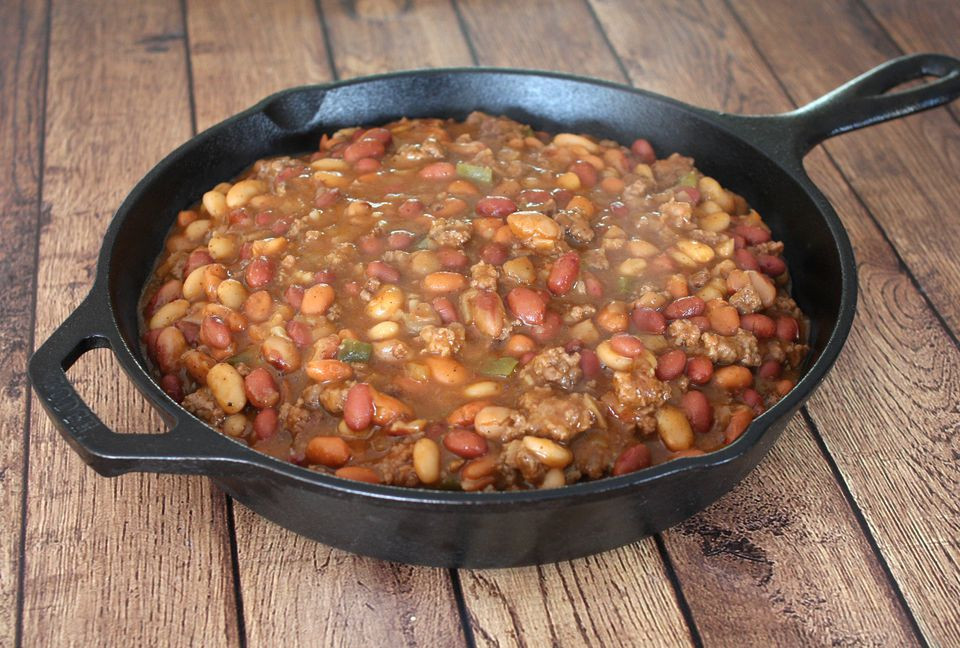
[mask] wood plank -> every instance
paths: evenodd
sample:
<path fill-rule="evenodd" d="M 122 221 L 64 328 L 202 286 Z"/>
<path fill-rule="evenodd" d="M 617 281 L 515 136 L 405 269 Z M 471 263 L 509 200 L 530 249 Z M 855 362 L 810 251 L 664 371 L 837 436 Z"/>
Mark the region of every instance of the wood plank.
<path fill-rule="evenodd" d="M 41 216 L 40 177 L 47 44 L 46 7 L 30 2 L 0 3 L 0 115 L 0 140 L 8 154 L 0 157 L 0 265 L 4 269 L 4 290 L 0 292 L 0 353 L 4 359 L 0 369 L 0 383 L 6 387 L 0 391 L 0 436 L 8 441 L 0 446 L 0 527 L 7 531 L 0 536 L 0 645 L 13 645 L 16 633 L 17 597 L 20 561 L 20 542 L 25 465 L 23 436 L 26 430 L 24 413 L 29 406 L 29 388 L 25 370 L 32 343 L 36 256 L 36 244 Z"/>
<path fill-rule="evenodd" d="M 204 479 L 136 474 L 107 480 L 89 470 L 61 439 L 35 402 L 31 416 L 23 635 L 35 645 L 155 645 L 159 639 L 168 645 L 236 645 L 236 622 L 224 501 Z M 122 197 L 156 160 L 191 135 L 180 14 L 177 2 L 158 0 L 140 3 L 53 3 L 43 197 L 51 212 L 40 239 L 36 339 L 44 340 L 88 291 L 103 230 Z M 109 422 L 132 428 L 151 425 L 154 420 L 142 411 L 134 389 L 118 372 L 108 373 L 98 356 L 86 358 L 70 375 L 98 397 L 91 404 Z"/>
<path fill-rule="evenodd" d="M 723 644 L 757 627 L 776 644 L 820 644 L 832 642 L 913 642 L 908 620 L 858 524 L 805 426 L 797 419 L 772 454 L 743 485 L 706 512 L 665 536 L 665 543 L 674 559 L 678 575 L 704 641 Z M 613 43 L 638 85 L 694 103 L 722 110 L 745 112 L 778 112 L 789 108 L 788 102 L 733 17 L 720 2 L 658 8 L 626 17 L 614 2 L 598 1 L 594 6 Z M 822 187 L 828 190 L 851 229 L 864 273 L 860 281 L 871 307 L 888 300 L 893 291 L 912 290 L 908 277 L 897 273 L 897 262 L 836 170 L 818 151 L 807 162 Z M 667 42 L 686 41 L 699 43 L 683 57 L 678 50 L 661 51 L 655 42 L 633 37 L 654 30 Z M 847 377 L 838 383 L 855 385 L 850 374 L 867 370 L 847 366 Z M 875 282 L 870 270 L 878 266 L 884 269 L 885 281 Z M 886 315 L 889 308 L 861 308 L 861 313 Z M 877 427 L 860 426 L 859 436 L 875 435 Z M 724 600 L 716 599 L 716 585 L 726 584 Z M 853 611 L 845 604 L 851 597 L 859 603 Z M 889 424 L 874 422 L 881 429 L 892 429 Z M 933 324 L 932 313 L 925 313 L 927 322 Z"/>
<path fill-rule="evenodd" d="M 247 635 L 250 646 L 274 646 L 278 635 L 291 645 L 462 645 L 464 641 L 452 585 L 447 570 L 402 566 L 357 556 L 316 543 L 275 526 L 241 506 L 235 508 L 236 539 Z M 233 2 L 190 2 L 188 12 L 198 125 L 211 124 L 228 116 L 230 107 L 244 107 L 268 93 L 285 86 L 328 81 L 331 75 L 326 59 L 321 25 L 310 1 L 302 0 L 279 12 L 266 3 L 248 3 L 240 19 L 231 19 Z M 296 34 L 310 47 L 289 49 L 290 15 L 296 16 Z M 271 75 L 245 75 L 244 68 L 269 63 Z M 235 106 L 219 100 L 224 96 L 242 97 Z M 249 53 L 249 42 L 256 42 L 255 54 Z M 200 46 L 204 43 L 218 43 L 215 49 Z M 349 77 L 357 72 L 346 68 Z M 357 33 L 370 34 L 365 27 Z"/>
<path fill-rule="evenodd" d="M 879 222 L 935 307 L 948 322 L 955 335 L 960 332 L 960 304 L 955 296 L 960 274 L 955 252 L 960 244 L 960 223 L 944 215 L 954 213 L 959 183 L 955 175 L 940 171 L 957 168 L 960 157 L 960 128 L 947 110 L 939 109 L 840 137 L 824 145 L 873 215 Z M 900 51 L 855 0 L 831 3 L 812 13 L 797 3 L 773 9 L 748 2 L 734 2 L 736 9 L 796 103 L 805 103 L 881 62 L 900 55 Z M 830 32 L 829 46 L 821 36 Z"/>
<path fill-rule="evenodd" d="M 692 640 L 653 538 L 623 548 L 583 559 L 548 566 L 503 570 L 461 570 L 460 574 L 466 606 L 478 645 L 589 645 L 682 645 Z M 551 3 L 536 4 L 468 1 L 459 3 L 480 64 L 538 68 L 601 76 L 619 81 L 625 80 L 585 3 L 571 1 L 551 8 Z M 641 578 L 623 577 L 630 574 L 643 574 Z M 556 48 L 544 43 L 561 43 Z"/>
<path fill-rule="evenodd" d="M 346 78 L 403 69 L 448 66 L 469 66 L 472 62 L 469 50 L 461 35 L 452 6 L 448 0 L 318 0 L 327 26 L 337 77 Z"/>

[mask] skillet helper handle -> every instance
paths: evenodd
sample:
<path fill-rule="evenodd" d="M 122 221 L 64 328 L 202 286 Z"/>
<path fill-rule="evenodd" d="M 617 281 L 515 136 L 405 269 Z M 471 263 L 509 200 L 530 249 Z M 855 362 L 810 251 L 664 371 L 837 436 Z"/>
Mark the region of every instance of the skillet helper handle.
<path fill-rule="evenodd" d="M 808 104 L 783 116 L 798 124 L 795 139 L 801 156 L 821 142 L 836 135 L 919 112 L 948 103 L 960 96 L 960 60 L 946 55 L 926 53 L 909 55 L 894 59 L 880 65 Z M 923 78 L 925 76 L 938 77 L 927 83 L 888 93 L 890 89 L 907 82 Z"/>
<path fill-rule="evenodd" d="M 29 362 L 30 379 L 41 404 L 64 438 L 86 463 L 102 475 L 113 476 L 133 471 L 196 474 L 222 473 L 216 466 L 228 458 L 211 459 L 209 442 L 202 457 L 191 451 L 197 444 L 191 440 L 189 432 L 179 423 L 168 432 L 161 434 L 118 434 L 105 425 L 90 409 L 75 390 L 65 373 L 84 353 L 96 348 L 111 348 L 111 340 L 103 331 L 108 330 L 104 321 L 108 308 L 89 296 L 35 352 Z"/>

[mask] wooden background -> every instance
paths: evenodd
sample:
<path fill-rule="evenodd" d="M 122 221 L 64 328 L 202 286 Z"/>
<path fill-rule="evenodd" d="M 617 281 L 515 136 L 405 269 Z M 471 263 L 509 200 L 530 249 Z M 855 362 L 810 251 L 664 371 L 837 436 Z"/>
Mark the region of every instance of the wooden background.
<path fill-rule="evenodd" d="M 897 0 L 794 1 L 706 0 L 651 4 L 593 0 L 523 2 L 519 0 L 288 0 L 5 1 L 0 3 L 0 248 L 4 283 L 0 296 L 0 433 L 0 646 L 261 646 L 294 645 L 420 646 L 811 645 L 960 645 L 960 407 L 959 289 L 960 103 L 835 139 L 808 155 L 808 170 L 839 211 L 856 248 L 862 293 L 854 330 L 834 371 L 760 467 L 735 491 L 684 525 L 619 550 L 569 563 L 499 571 L 417 569 L 358 557 L 296 537 L 234 504 L 203 478 L 145 475 L 99 478 L 63 443 L 30 394 L 24 370 L 29 354 L 78 304 L 90 286 L 102 233 L 126 192 L 159 158 L 196 133 L 279 88 L 403 68 L 481 64 L 564 70 L 632 84 L 706 107 L 748 113 L 782 111 L 804 103 L 878 63 L 906 52 L 937 51 L 960 56 L 960 2 Z M 105 350 L 86 355 L 70 375 L 104 420 L 121 430 L 160 430 L 161 423 L 121 376 Z"/>

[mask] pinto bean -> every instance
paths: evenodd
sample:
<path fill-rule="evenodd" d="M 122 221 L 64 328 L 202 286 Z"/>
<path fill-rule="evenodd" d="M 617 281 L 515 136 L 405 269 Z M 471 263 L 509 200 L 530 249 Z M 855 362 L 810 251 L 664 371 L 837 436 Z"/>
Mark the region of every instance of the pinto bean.
<path fill-rule="evenodd" d="M 691 448 L 694 443 L 693 429 L 686 415 L 681 409 L 668 404 L 661 407 L 656 413 L 657 430 L 661 440 L 668 449 L 675 452 Z"/>
<path fill-rule="evenodd" d="M 424 359 L 424 361 L 430 371 L 432 378 L 437 382 L 444 385 L 460 385 L 465 383 L 470 377 L 470 371 L 460 363 L 452 358 L 446 357 L 432 356 Z"/>
<path fill-rule="evenodd" d="M 611 348 L 617 353 L 625 357 L 635 358 L 644 353 L 645 348 L 641 340 L 631 335 L 623 334 L 619 334 L 614 336 L 609 340 Z"/>
<path fill-rule="evenodd" d="M 485 400 L 479 400 L 466 403 L 453 411 L 446 419 L 449 424 L 457 426 L 468 427 L 472 427 L 477 413 L 486 407 L 490 405 L 490 402 Z"/>
<path fill-rule="evenodd" d="M 664 333 L 667 326 L 664 315 L 652 308 L 640 307 L 632 309 L 631 318 L 634 324 L 641 333 L 652 334 L 658 335 Z"/>
<path fill-rule="evenodd" d="M 279 423 L 277 410 L 273 408 L 267 408 L 260 411 L 253 420 L 253 429 L 258 438 L 262 440 L 271 438 L 275 435 Z"/>
<path fill-rule="evenodd" d="M 477 201 L 475 208 L 476 212 L 482 216 L 486 217 L 503 218 L 518 210 L 516 204 L 508 198 L 500 196 L 488 196 Z"/>
<path fill-rule="evenodd" d="M 373 394 L 371 387 L 365 383 L 356 383 L 348 390 L 344 406 L 343 419 L 351 430 L 359 431 L 369 428 L 373 420 L 374 413 Z"/>
<path fill-rule="evenodd" d="M 779 257 L 767 254 L 762 254 L 757 257 L 758 269 L 771 277 L 776 277 L 782 275 L 787 269 L 786 263 Z"/>
<path fill-rule="evenodd" d="M 734 335 L 739 327 L 741 319 L 739 313 L 736 308 L 728 305 L 722 305 L 710 311 L 707 315 L 709 326 L 715 331 L 721 335 L 728 336 Z"/>
<path fill-rule="evenodd" d="M 157 363 L 163 373 L 174 373 L 179 366 L 181 356 L 187 349 L 187 342 L 181 330 L 174 326 L 169 326 L 159 330 L 155 343 L 155 354 Z"/>
<path fill-rule="evenodd" d="M 683 373 L 687 360 L 686 355 L 681 349 L 672 349 L 657 358 L 656 376 L 659 380 L 666 381 L 671 380 L 679 376 Z"/>
<path fill-rule="evenodd" d="M 290 373 L 299 369 L 301 364 L 301 359 L 299 351 L 293 341 L 285 337 L 281 337 L 277 335 L 270 335 L 261 343 L 260 352 L 264 360 L 278 370 L 284 373 Z"/>
<path fill-rule="evenodd" d="M 245 269 L 244 276 L 247 286 L 253 289 L 265 288 L 274 278 L 275 270 L 274 263 L 269 258 L 263 257 L 258 257 L 249 263 Z"/>
<path fill-rule="evenodd" d="M 728 423 L 724 431 L 724 439 L 727 444 L 731 443 L 741 436 L 754 418 L 754 412 L 748 407 L 739 407 L 732 412 Z"/>
<path fill-rule="evenodd" d="M 562 317 L 554 311 L 549 310 L 544 314 L 543 323 L 537 326 L 531 327 L 530 334 L 538 343 L 544 344 L 554 339 L 559 333 L 563 325 Z"/>
<path fill-rule="evenodd" d="M 663 315 L 669 319 L 683 319 L 701 315 L 705 309 L 705 303 L 703 299 L 695 296 L 686 296 L 675 300 L 669 304 L 664 308 Z"/>
<path fill-rule="evenodd" d="M 310 361 L 306 363 L 306 374 L 312 380 L 318 383 L 336 382 L 348 379 L 353 375 L 353 369 L 349 364 L 335 359 L 319 359 Z"/>
<path fill-rule="evenodd" d="M 175 279 L 171 279 L 163 284 L 153 295 L 147 305 L 144 314 L 148 320 L 158 309 L 171 301 L 180 297 L 183 283 L 179 280 Z"/>
<path fill-rule="evenodd" d="M 772 237 L 770 232 L 764 228 L 756 225 L 749 225 L 741 224 L 732 229 L 733 233 L 742 237 L 750 245 L 756 245 L 770 241 Z"/>
<path fill-rule="evenodd" d="M 416 441 L 413 448 L 412 457 L 412 461 L 415 473 L 420 481 L 425 484 L 433 484 L 439 481 L 441 473 L 440 458 L 440 449 L 436 442 L 430 438 L 424 437 Z"/>
<path fill-rule="evenodd" d="M 243 312 L 250 321 L 258 323 L 266 320 L 270 315 L 273 304 L 272 298 L 267 291 L 261 290 L 248 295 L 243 304 Z"/>
<path fill-rule="evenodd" d="M 702 435 L 711 429 L 713 421 L 713 411 L 707 398 L 702 392 L 693 390 L 685 393 L 681 400 L 681 408 L 688 419 L 694 432 Z"/>
<path fill-rule="evenodd" d="M 333 303 L 336 297 L 334 288 L 327 284 L 321 283 L 310 287 L 305 291 L 300 308 L 301 312 L 307 315 L 319 315 L 325 313 Z"/>
<path fill-rule="evenodd" d="M 343 438 L 331 436 L 318 436 L 311 439 L 305 448 L 305 457 L 310 464 L 319 464 L 334 468 L 338 468 L 345 465 L 349 460 L 352 454 L 349 446 Z"/>
<path fill-rule="evenodd" d="M 385 153 L 385 147 L 383 143 L 375 139 L 364 138 L 347 146 L 344 150 L 343 155 L 344 162 L 355 163 L 364 158 L 381 158 Z"/>
<path fill-rule="evenodd" d="M 244 380 L 232 365 L 225 363 L 219 363 L 211 366 L 206 375 L 206 382 L 219 406 L 228 414 L 233 414 L 241 411 L 246 404 L 247 400 L 244 387 Z"/>
<path fill-rule="evenodd" d="M 749 251 L 745 249 L 738 249 L 734 251 L 733 259 L 737 266 L 738 267 L 743 270 L 752 270 L 757 271 L 761 269 L 760 265 L 754 255 Z"/>
<path fill-rule="evenodd" d="M 482 334 L 495 338 L 499 337 L 505 324 L 505 315 L 502 302 L 498 294 L 491 291 L 479 291 L 473 302 L 472 314 L 474 324 Z"/>
<path fill-rule="evenodd" d="M 525 324 L 533 326 L 543 324 L 547 305 L 546 301 L 537 291 L 521 286 L 512 289 L 507 296 L 507 303 L 512 313 Z"/>
<path fill-rule="evenodd" d="M 424 213 L 425 209 L 423 202 L 415 198 L 410 198 L 401 203 L 397 209 L 398 215 L 403 218 L 409 219 L 418 217 Z"/>
<path fill-rule="evenodd" d="M 655 152 L 649 141 L 641 138 L 634 141 L 631 146 L 631 151 L 638 161 L 643 164 L 652 164 L 656 158 Z"/>
<path fill-rule="evenodd" d="M 795 318 L 788 316 L 782 316 L 777 318 L 776 323 L 776 334 L 779 339 L 788 342 L 794 342 L 799 340 L 799 325 Z"/>
<path fill-rule="evenodd" d="M 587 162 L 579 160 L 574 162 L 568 167 L 568 171 L 574 173 L 579 179 L 581 187 L 585 189 L 591 189 L 598 183 L 598 173 L 596 168 Z"/>
<path fill-rule="evenodd" d="M 244 379 L 244 388 L 247 398 L 253 406 L 261 409 L 269 407 L 273 407 L 278 404 L 281 395 L 277 388 L 273 377 L 268 370 L 262 367 L 258 367 L 250 372 Z"/>
<path fill-rule="evenodd" d="M 713 380 L 716 385 L 721 388 L 730 391 L 740 390 L 750 386 L 753 382 L 753 376 L 748 368 L 738 365 L 731 365 L 716 369 L 713 376 Z"/>
<path fill-rule="evenodd" d="M 564 295 L 568 293 L 575 283 L 579 274 L 580 266 L 580 256 L 575 252 L 568 252 L 557 259 L 552 266 L 547 282 L 547 286 L 552 293 L 556 295 Z"/>
<path fill-rule="evenodd" d="M 439 181 L 453 179 L 456 175 L 456 168 L 454 164 L 447 162 L 434 162 L 423 167 L 418 173 L 419 177 L 426 180 Z"/>
<path fill-rule="evenodd" d="M 773 319 L 765 315 L 757 313 L 752 313 L 741 316 L 740 321 L 740 327 L 752 333 L 759 339 L 766 339 L 774 336 L 777 330 L 777 326 Z"/>
<path fill-rule="evenodd" d="M 459 292 L 467 287 L 467 281 L 465 276 L 461 274 L 453 272 L 440 271 L 431 273 L 424 277 L 421 283 L 424 290 L 435 293 Z"/>
<path fill-rule="evenodd" d="M 649 466 L 652 460 L 649 448 L 643 444 L 637 444 L 628 447 L 621 452 L 614 464 L 612 474 L 615 476 L 631 473 Z"/>
<path fill-rule="evenodd" d="M 456 308 L 452 302 L 446 297 L 436 297 L 431 302 L 431 304 L 440 317 L 444 324 L 447 324 L 459 321 L 459 316 Z"/>
<path fill-rule="evenodd" d="M 485 262 L 492 265 L 499 266 L 506 262 L 509 256 L 509 252 L 506 247 L 500 244 L 491 242 L 486 244 L 481 248 L 480 253 L 481 259 Z"/>
<path fill-rule="evenodd" d="M 686 366 L 686 373 L 692 384 L 702 385 L 708 383 L 712 377 L 714 372 L 714 366 L 710 359 L 705 356 L 696 356 L 688 360 Z"/>
<path fill-rule="evenodd" d="M 452 270 L 465 269 L 469 264 L 469 259 L 464 252 L 455 249 L 447 248 L 439 248 L 436 252 L 437 257 L 443 267 Z"/>
<path fill-rule="evenodd" d="M 781 375 L 782 369 L 782 364 L 776 360 L 767 360 L 761 364 L 757 372 L 758 376 L 764 379 L 771 380 L 775 380 Z"/>
<path fill-rule="evenodd" d="M 377 484 L 381 482 L 380 476 L 373 469 L 361 466 L 345 466 L 338 469 L 334 474 L 338 477 L 355 481 Z"/>

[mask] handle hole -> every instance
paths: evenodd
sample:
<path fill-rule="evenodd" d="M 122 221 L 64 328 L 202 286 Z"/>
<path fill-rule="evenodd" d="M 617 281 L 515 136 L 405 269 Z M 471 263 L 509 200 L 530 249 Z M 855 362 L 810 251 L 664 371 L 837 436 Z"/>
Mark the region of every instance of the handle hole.
<path fill-rule="evenodd" d="M 927 85 L 942 78 L 937 76 L 928 74 L 912 79 L 900 83 L 887 89 L 883 94 L 893 94 L 898 92 L 905 91 Z"/>
<path fill-rule="evenodd" d="M 170 431 L 155 410 L 126 377 L 111 351 L 105 348 L 95 348 L 82 355 L 65 374 L 83 400 L 104 424 L 119 434 L 161 434 Z"/>

